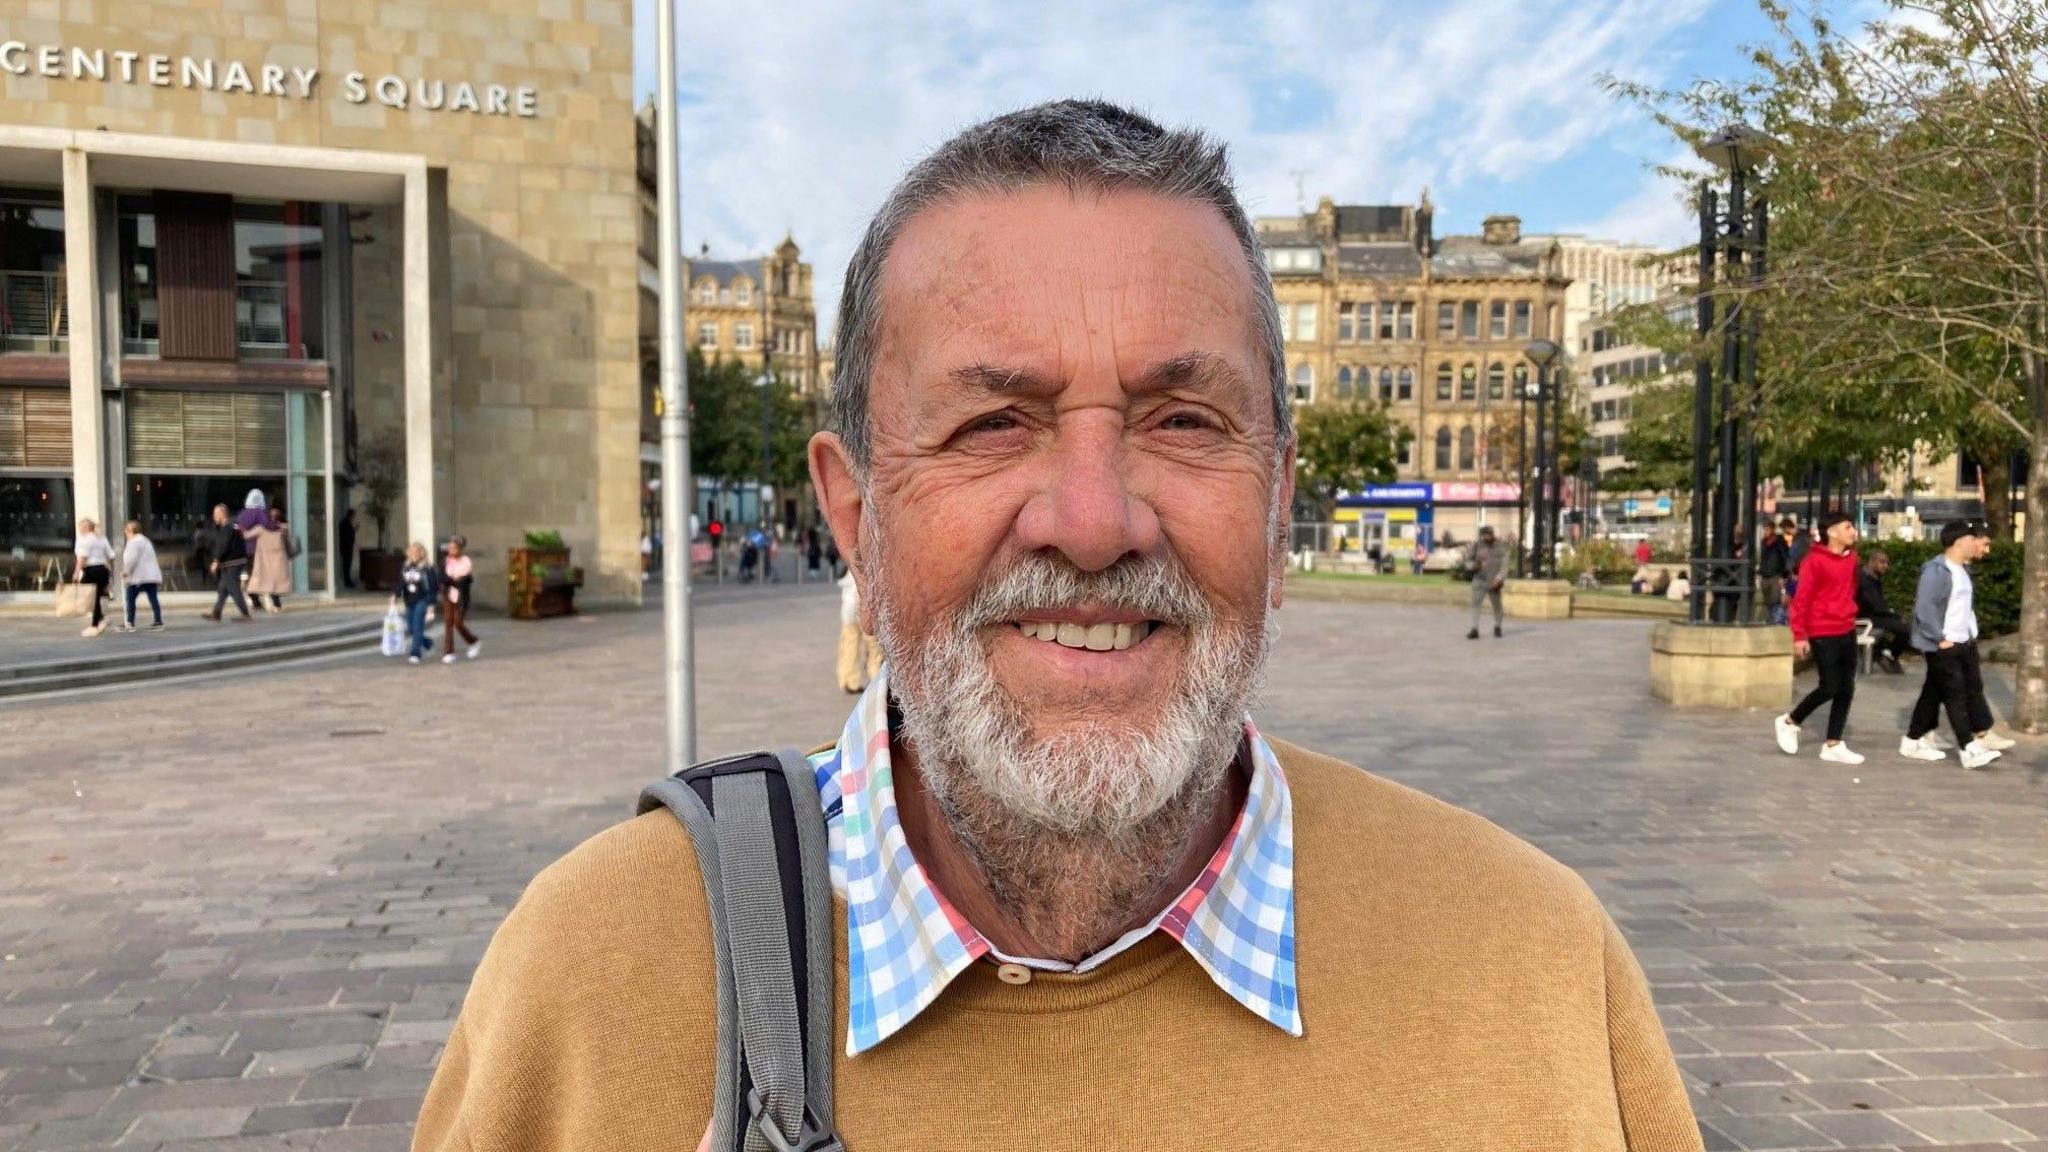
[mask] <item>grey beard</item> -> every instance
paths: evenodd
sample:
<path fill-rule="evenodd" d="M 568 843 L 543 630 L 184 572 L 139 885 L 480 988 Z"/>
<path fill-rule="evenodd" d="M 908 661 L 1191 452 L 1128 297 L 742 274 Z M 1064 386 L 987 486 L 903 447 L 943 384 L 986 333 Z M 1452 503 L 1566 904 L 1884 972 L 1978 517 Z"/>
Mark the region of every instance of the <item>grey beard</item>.
<path fill-rule="evenodd" d="M 877 635 L 890 664 L 904 738 L 916 755 L 920 775 L 1002 909 L 1059 959 L 1073 960 L 1108 943 L 1146 908 L 1188 849 L 1231 769 L 1277 623 L 1270 609 L 1251 622 L 1222 622 L 1177 560 L 1134 556 L 1093 574 L 1049 554 L 1032 554 L 986 584 L 968 606 L 918 639 L 903 636 L 885 594 L 876 597 Z M 1029 717 L 998 684 L 989 665 L 982 631 L 1040 610 L 1084 603 L 1115 606 L 1183 630 L 1187 655 L 1166 709 L 1149 725 L 1121 719 L 1090 722 L 1046 738 L 1033 732 Z"/>

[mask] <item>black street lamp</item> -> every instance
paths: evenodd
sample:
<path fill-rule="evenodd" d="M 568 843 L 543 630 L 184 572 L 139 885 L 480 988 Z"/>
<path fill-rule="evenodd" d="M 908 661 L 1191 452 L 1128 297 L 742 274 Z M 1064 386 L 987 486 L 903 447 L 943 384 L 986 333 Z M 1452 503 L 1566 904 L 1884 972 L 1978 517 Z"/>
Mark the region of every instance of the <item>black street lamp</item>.
<path fill-rule="evenodd" d="M 1699 352 L 1695 365 L 1694 432 L 1695 454 L 1692 493 L 1692 589 L 1688 617 L 1691 623 L 1740 624 L 1750 620 L 1757 498 L 1758 465 L 1753 422 L 1759 402 L 1756 384 L 1758 324 L 1744 297 L 1761 283 L 1765 267 L 1767 209 L 1762 197 L 1749 198 L 1749 174 L 1770 150 L 1771 138 L 1746 126 L 1733 124 L 1699 143 L 1697 153 L 1729 174 L 1725 209 L 1711 182 L 1702 181 L 1699 192 L 1700 252 L 1698 311 Z M 1717 333 L 1721 341 L 1718 360 L 1706 352 Z"/>
<path fill-rule="evenodd" d="M 1546 408 L 1553 389 L 1551 370 L 1561 348 L 1549 339 L 1538 339 L 1528 345 L 1524 354 L 1538 369 L 1530 398 L 1534 400 L 1536 412 L 1534 435 L 1536 457 L 1525 486 L 1534 485 L 1530 534 L 1532 538 L 1526 573 L 1530 578 L 1542 578 L 1554 570 L 1555 515 L 1555 451 L 1546 427 Z"/>

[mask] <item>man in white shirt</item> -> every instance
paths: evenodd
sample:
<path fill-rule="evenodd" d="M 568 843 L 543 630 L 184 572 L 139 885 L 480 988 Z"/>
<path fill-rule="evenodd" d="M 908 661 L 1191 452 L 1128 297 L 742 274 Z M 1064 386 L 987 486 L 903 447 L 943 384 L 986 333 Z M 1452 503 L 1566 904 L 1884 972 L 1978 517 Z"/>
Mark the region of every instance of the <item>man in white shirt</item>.
<path fill-rule="evenodd" d="M 1978 625 L 1974 609 L 1974 587 L 1967 566 L 1990 552 L 1988 529 L 1982 521 L 1964 520 L 1946 524 L 1940 538 L 1945 551 L 1924 564 L 1918 580 L 1912 625 L 1912 644 L 1925 658 L 1928 674 L 1900 746 L 1901 756 L 1934 762 L 1944 758 L 1944 749 L 1933 741 L 1944 707 L 1956 736 L 1960 760 L 1965 768 L 1981 768 L 2000 756 L 2014 742 L 1992 731 L 1992 717 L 1984 691 L 1977 643 Z"/>

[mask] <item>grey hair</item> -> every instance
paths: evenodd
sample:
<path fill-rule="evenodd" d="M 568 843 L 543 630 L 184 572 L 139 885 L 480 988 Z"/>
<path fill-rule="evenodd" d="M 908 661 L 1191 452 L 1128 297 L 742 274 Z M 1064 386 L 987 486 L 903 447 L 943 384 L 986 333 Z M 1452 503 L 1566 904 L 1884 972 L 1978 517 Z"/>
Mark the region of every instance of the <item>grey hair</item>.
<path fill-rule="evenodd" d="M 869 398 L 882 327 L 881 286 L 885 262 L 902 229 L 922 211 L 962 196 L 1004 193 L 1039 184 L 1062 184 L 1072 191 L 1139 190 L 1209 206 L 1219 213 L 1238 241 L 1249 273 L 1255 331 L 1269 376 L 1278 450 L 1292 435 L 1292 419 L 1277 306 L 1258 237 L 1236 195 L 1224 145 L 1195 129 L 1167 130 L 1145 116 L 1105 101 L 1064 100 L 1045 103 L 989 119 L 954 136 L 909 171 L 876 212 L 847 266 L 837 325 L 837 359 L 829 425 L 846 446 L 857 476 L 865 478 L 872 456 Z"/>

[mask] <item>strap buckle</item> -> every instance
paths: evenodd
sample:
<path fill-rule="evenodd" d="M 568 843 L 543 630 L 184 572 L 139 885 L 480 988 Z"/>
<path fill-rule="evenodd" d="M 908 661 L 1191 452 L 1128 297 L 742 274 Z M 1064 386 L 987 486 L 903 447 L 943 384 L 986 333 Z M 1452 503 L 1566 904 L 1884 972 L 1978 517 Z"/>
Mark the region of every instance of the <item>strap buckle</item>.
<path fill-rule="evenodd" d="M 757 1087 L 749 1086 L 747 1094 L 748 1123 L 762 1134 L 773 1152 L 845 1152 L 843 1144 L 835 1132 L 829 1130 L 821 1131 L 816 1117 L 807 1104 L 804 1109 L 798 1134 L 794 1141 L 786 1139 L 771 1117 L 766 1114 L 764 1100 Z"/>

